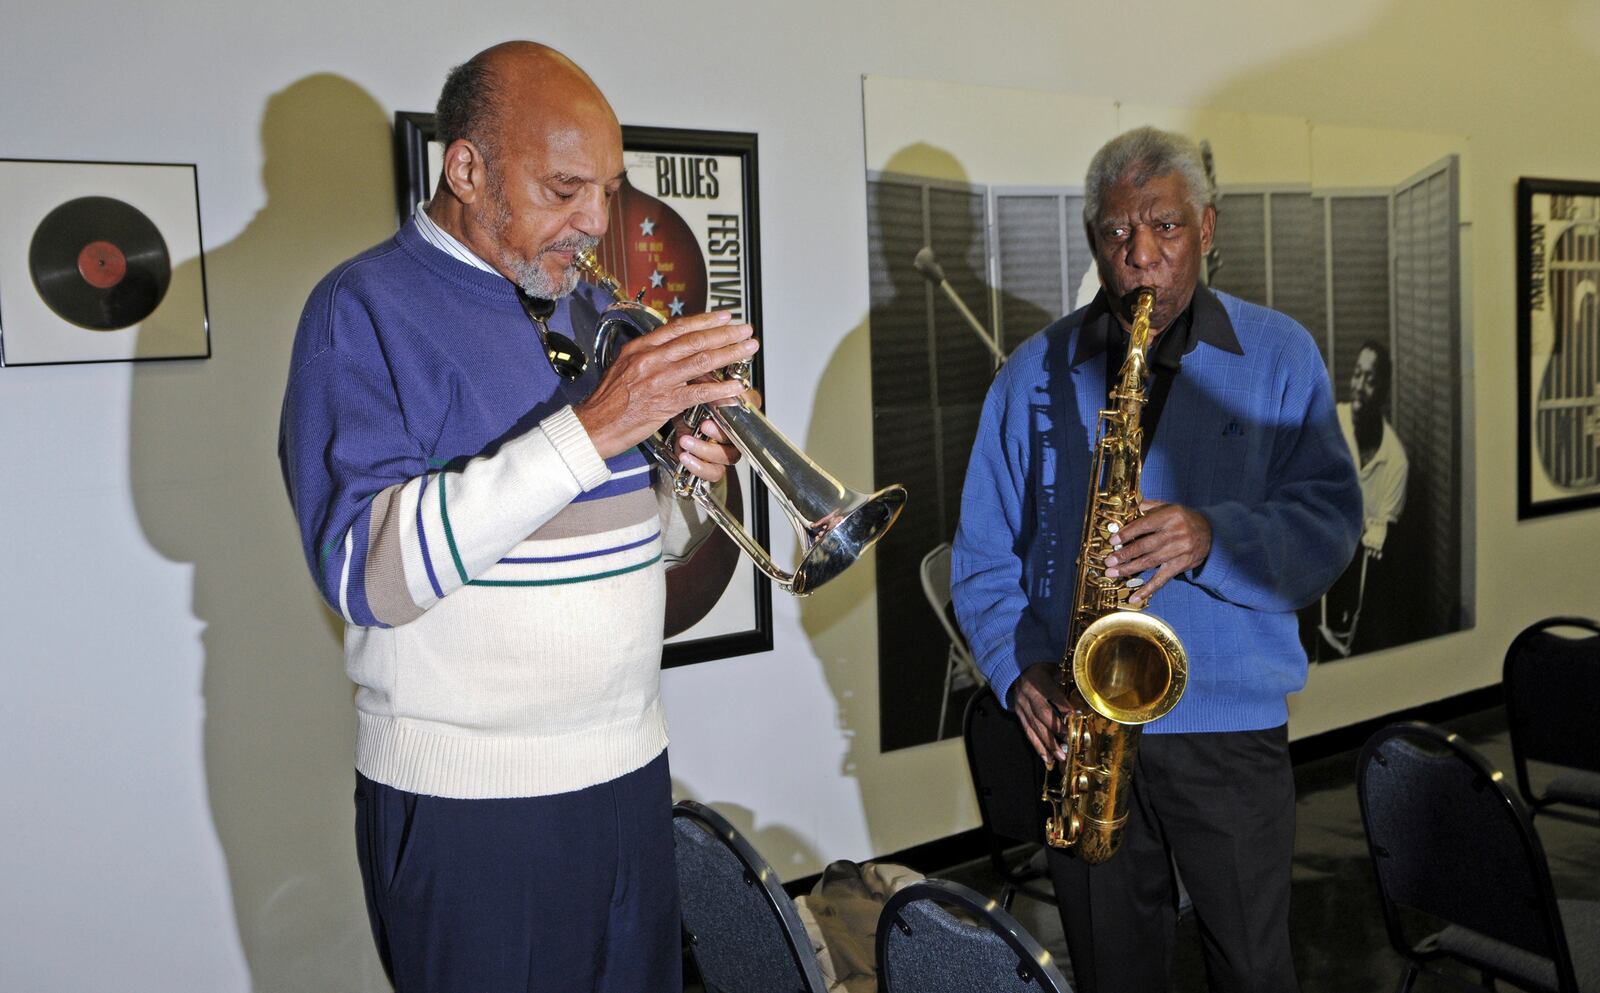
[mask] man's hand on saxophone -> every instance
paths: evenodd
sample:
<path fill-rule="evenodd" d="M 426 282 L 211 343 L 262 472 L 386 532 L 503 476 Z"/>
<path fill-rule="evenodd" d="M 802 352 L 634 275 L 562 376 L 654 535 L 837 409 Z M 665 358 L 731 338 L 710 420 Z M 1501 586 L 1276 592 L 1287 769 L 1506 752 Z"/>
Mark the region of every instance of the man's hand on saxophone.
<path fill-rule="evenodd" d="M 1117 551 L 1105 558 L 1107 577 L 1136 576 L 1151 569 L 1156 571 L 1129 599 L 1135 603 L 1144 604 L 1173 577 L 1187 570 L 1199 567 L 1206 559 L 1211 548 L 1212 534 L 1209 522 L 1200 512 L 1184 506 L 1156 500 L 1143 500 L 1139 506 L 1143 516 L 1121 529 Z"/>
<path fill-rule="evenodd" d="M 1060 742 L 1062 730 L 1062 716 L 1069 708 L 1068 696 L 1060 681 L 1061 664 L 1057 661 L 1035 663 L 1025 669 L 1011 686 L 1009 707 L 1018 717 L 1031 745 L 1048 767 L 1053 767 L 1056 761 L 1065 761 L 1067 755 Z"/>

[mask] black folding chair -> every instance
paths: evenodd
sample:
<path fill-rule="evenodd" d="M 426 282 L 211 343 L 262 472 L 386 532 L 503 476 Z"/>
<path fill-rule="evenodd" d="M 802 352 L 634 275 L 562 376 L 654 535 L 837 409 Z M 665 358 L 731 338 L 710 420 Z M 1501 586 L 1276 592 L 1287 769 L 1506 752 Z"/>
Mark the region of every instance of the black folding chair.
<path fill-rule="evenodd" d="M 1480 754 L 1455 735 L 1426 724 L 1406 722 L 1381 729 L 1364 745 L 1358 766 L 1357 791 L 1386 925 L 1392 946 L 1407 960 L 1397 990 L 1408 991 L 1421 971 L 1467 986 L 1461 977 L 1435 968 L 1449 959 L 1477 971 L 1487 989 L 1499 978 L 1525 989 L 1561 993 L 1600 992 L 1600 902 L 1558 900 L 1554 893 L 1544 852 L 1525 807 Z"/>
<path fill-rule="evenodd" d="M 1600 735 L 1594 727 L 1595 702 L 1600 699 L 1600 624 L 1585 618 L 1553 617 L 1535 623 L 1518 634 L 1509 647 L 1504 662 L 1503 681 L 1514 766 L 1519 793 L 1535 814 L 1546 813 L 1589 822 L 1588 813 L 1600 814 Z M 1535 790 L 1529 772 L 1529 761 L 1560 767 L 1541 790 Z M 1585 808 L 1584 816 L 1562 808 L 1550 809 L 1554 803 Z M 1557 632 L 1567 628 L 1584 633 L 1571 638 Z"/>
<path fill-rule="evenodd" d="M 1071 988 L 1054 963 L 1051 956 L 1018 922 L 991 900 L 958 883 L 929 878 L 909 885 L 894 894 L 885 906 L 877 926 L 876 956 L 880 993 L 1006 993 L 1071 993 Z"/>
<path fill-rule="evenodd" d="M 1046 809 L 1040 798 L 1044 783 L 1044 766 L 1028 742 L 1019 721 L 1001 706 L 994 693 L 985 687 L 969 700 L 963 719 L 963 738 L 991 866 L 1004 882 L 999 902 L 1008 911 L 1017 892 L 1055 905 L 1054 889 L 1040 866 Z"/>
<path fill-rule="evenodd" d="M 792 902 L 772 868 L 725 818 L 710 808 L 691 800 L 673 805 L 677 866 L 684 930 L 696 968 L 708 991 L 715 993 L 825 993 L 826 989 L 810 940 Z"/>

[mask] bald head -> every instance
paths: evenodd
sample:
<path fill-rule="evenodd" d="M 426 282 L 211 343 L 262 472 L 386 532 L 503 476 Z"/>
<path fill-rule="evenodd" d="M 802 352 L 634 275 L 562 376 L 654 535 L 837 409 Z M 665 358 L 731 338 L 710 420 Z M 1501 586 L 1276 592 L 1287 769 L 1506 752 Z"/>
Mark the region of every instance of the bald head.
<path fill-rule="evenodd" d="M 439 185 L 428 212 L 432 220 L 535 297 L 555 297 L 571 291 L 577 278 L 571 263 L 574 253 L 593 245 L 607 227 L 610 201 L 623 181 L 621 130 L 614 112 L 593 81 L 571 60 L 548 46 L 526 41 L 502 43 L 479 53 L 451 72 L 441 95 L 436 122 L 437 137 L 445 146 Z"/>
<path fill-rule="evenodd" d="M 471 141 L 488 160 L 500 149 L 504 129 L 528 126 L 530 117 L 538 118 L 555 109 L 584 110 L 597 123 L 618 127 L 610 106 L 590 77 L 568 57 L 551 47 L 531 41 L 509 41 L 487 48 L 450 71 L 440 95 L 435 114 L 435 137 L 446 149 L 457 140 Z"/>

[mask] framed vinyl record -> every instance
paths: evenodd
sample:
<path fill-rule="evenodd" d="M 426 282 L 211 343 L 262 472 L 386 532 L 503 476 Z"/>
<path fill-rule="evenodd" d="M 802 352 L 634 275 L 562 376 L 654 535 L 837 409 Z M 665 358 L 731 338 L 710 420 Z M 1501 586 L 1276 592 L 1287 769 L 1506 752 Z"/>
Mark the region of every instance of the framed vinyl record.
<path fill-rule="evenodd" d="M 194 165 L 0 159 L 0 365 L 13 366 L 209 357 L 210 349 L 196 173 Z"/>

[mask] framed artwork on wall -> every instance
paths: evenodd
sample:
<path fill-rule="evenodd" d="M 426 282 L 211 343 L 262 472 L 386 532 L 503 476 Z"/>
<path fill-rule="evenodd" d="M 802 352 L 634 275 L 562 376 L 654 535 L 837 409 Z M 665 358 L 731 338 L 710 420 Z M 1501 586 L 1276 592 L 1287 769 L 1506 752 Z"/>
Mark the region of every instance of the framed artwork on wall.
<path fill-rule="evenodd" d="M 11 366 L 132 361 L 209 357 L 210 347 L 196 170 L 193 164 L 129 163 L 0 159 L 0 364 Z"/>
<path fill-rule="evenodd" d="M 625 293 L 670 318 L 722 308 L 761 331 L 756 135 L 745 133 L 625 126 L 623 130 L 625 179 L 612 203 L 609 229 L 594 249 L 602 268 L 615 277 Z M 687 562 L 669 571 L 663 667 L 670 667 L 772 649 L 771 584 L 724 533 L 716 531 Z M 444 151 L 436 141 L 433 114 L 400 111 L 395 114 L 394 141 L 398 222 L 402 223 L 434 192 Z M 743 461 L 729 477 L 727 504 L 754 538 L 769 549 L 766 487 Z M 757 388 L 762 384 L 761 353 L 756 354 L 750 373 Z"/>
<path fill-rule="evenodd" d="M 1518 517 L 1522 520 L 1600 505 L 1600 182 L 1523 178 L 1517 184 Z"/>

